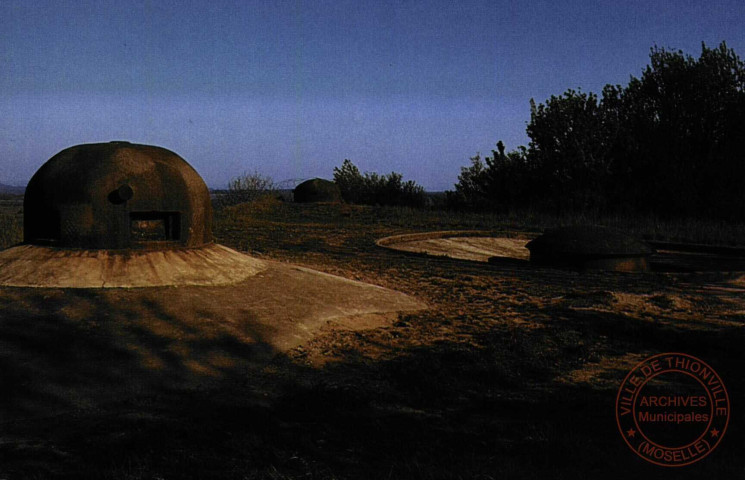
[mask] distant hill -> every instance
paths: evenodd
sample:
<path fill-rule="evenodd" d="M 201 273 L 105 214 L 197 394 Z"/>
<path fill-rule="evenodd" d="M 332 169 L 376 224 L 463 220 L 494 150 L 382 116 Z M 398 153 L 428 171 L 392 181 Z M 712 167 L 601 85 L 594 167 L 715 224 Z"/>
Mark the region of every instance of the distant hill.
<path fill-rule="evenodd" d="M 0 194 L 13 195 L 22 195 L 25 191 L 25 187 L 7 185 L 0 183 Z"/>

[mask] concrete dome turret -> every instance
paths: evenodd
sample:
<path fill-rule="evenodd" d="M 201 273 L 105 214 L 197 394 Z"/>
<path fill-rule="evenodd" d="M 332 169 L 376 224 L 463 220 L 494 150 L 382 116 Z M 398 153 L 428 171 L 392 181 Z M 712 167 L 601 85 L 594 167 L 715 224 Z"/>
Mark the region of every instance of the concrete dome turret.
<path fill-rule="evenodd" d="M 24 244 L 0 251 L 0 286 L 83 288 L 118 287 L 144 287 L 170 285 L 223 285 L 241 281 L 265 269 L 266 263 L 212 242 L 212 211 L 209 191 L 199 174 L 180 156 L 162 147 L 116 142 L 78 145 L 65 149 L 43 164 L 29 182 L 24 196 Z"/>
<path fill-rule="evenodd" d="M 140 248 L 197 247 L 212 243 L 212 208 L 208 189 L 201 177 L 187 162 L 175 153 L 160 147 L 119 142 L 76 145 L 64 150 L 54 156 L 39 169 L 29 182 L 24 199 L 24 242 L 28 244 L 45 245 L 61 248 L 111 249 Z"/>

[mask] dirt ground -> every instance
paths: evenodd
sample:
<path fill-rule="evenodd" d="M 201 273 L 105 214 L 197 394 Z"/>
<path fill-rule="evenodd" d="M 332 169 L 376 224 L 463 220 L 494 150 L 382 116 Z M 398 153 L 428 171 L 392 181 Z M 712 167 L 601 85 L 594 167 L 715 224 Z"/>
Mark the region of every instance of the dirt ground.
<path fill-rule="evenodd" d="M 0 478 L 109 478 L 113 479 L 396 478 L 442 479 L 459 478 L 745 478 L 745 418 L 743 414 L 745 350 L 745 291 L 732 274 L 601 274 L 533 268 L 523 263 L 486 263 L 396 252 L 374 245 L 385 236 L 440 230 L 524 230 L 526 225 L 496 224 L 477 216 L 443 215 L 431 212 L 337 205 L 301 205 L 266 201 L 224 209 L 216 214 L 216 237 L 221 243 L 264 259 L 291 263 L 397 290 L 425 301 L 430 309 L 400 315 L 387 325 L 355 330 L 328 328 L 304 344 L 274 356 L 268 364 L 224 363 L 212 381 L 187 385 L 169 381 L 195 366 L 188 361 L 224 353 L 248 360 L 250 353 L 225 332 L 228 319 L 206 318 L 204 323 L 183 322 L 178 311 L 164 310 L 147 294 L 135 302 L 126 291 L 104 303 L 98 292 L 1 290 L 0 370 L 5 387 L 0 408 L 10 413 L 29 388 L 61 377 L 100 387 L 133 378 L 146 387 L 89 406 L 85 405 L 0 423 Z M 716 451 L 695 465 L 673 469 L 651 465 L 634 454 L 620 436 L 613 413 L 618 386 L 631 368 L 646 356 L 671 350 L 697 356 L 715 368 L 725 382 L 733 407 L 728 431 Z M 169 361 L 165 370 L 147 362 L 133 363 L 124 338 L 145 338 L 148 349 Z M 88 358 L 86 370 L 69 372 L 65 365 L 80 365 L 81 356 Z M 57 367 L 49 371 L 34 367 L 52 363 Z M 205 323 L 213 334 L 204 338 Z"/>

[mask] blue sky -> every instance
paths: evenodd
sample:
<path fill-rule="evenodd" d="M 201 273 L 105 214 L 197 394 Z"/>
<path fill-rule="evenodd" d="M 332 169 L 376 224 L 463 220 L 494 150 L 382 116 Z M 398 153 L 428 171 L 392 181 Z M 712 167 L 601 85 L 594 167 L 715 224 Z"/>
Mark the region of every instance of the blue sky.
<path fill-rule="evenodd" d="M 256 170 L 277 180 L 332 177 L 332 169 L 348 157 L 364 171 L 399 172 L 433 190 L 451 189 L 460 170 L 476 152 L 488 152 L 500 138 L 511 148 L 529 142 L 525 133 L 530 97 L 540 102 L 571 87 L 597 92 L 607 83 L 626 83 L 632 74 L 638 76 L 647 63 L 651 45 L 678 48 L 698 56 L 702 40 L 713 47 L 723 40 L 745 56 L 745 1 L 454 1 L 344 1 L 165 1 L 62 1 L 0 0 L 0 183 L 24 184 L 41 164 L 63 148 L 80 143 L 117 140 L 160 145 L 180 153 L 214 187 L 223 187 L 232 176 Z"/>

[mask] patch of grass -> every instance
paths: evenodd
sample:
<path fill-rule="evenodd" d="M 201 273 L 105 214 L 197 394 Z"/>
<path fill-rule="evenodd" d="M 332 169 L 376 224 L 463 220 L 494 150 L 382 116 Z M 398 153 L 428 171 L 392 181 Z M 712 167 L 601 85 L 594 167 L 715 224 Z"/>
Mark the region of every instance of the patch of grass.
<path fill-rule="evenodd" d="M 9 247 L 19 243 L 23 240 L 23 224 L 21 215 L 16 215 L 4 213 L 0 213 L 0 249 Z"/>

